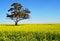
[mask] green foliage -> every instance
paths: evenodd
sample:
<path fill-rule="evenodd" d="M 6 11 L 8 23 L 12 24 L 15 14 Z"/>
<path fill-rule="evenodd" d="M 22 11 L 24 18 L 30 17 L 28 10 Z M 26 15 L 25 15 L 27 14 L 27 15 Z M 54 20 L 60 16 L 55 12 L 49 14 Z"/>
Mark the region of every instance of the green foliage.
<path fill-rule="evenodd" d="M 6 32 L 0 32 L 0 41 L 52 41 L 52 40 L 56 41 L 60 41 L 60 34 L 58 33 L 53 33 L 47 32 L 47 33 L 35 32 L 14 32 L 16 31 L 12 32 L 4 31 Z"/>
<path fill-rule="evenodd" d="M 11 11 L 10 14 L 11 12 L 10 16 L 8 13 L 7 16 L 7 17 L 13 20 L 14 20 L 16 26 L 17 24 L 20 20 L 27 19 L 29 18 L 29 13 L 30 13 L 29 9 L 22 8 L 24 7 L 20 4 L 18 3 L 13 3 L 11 6 L 13 7 L 9 9 L 8 12 Z"/>

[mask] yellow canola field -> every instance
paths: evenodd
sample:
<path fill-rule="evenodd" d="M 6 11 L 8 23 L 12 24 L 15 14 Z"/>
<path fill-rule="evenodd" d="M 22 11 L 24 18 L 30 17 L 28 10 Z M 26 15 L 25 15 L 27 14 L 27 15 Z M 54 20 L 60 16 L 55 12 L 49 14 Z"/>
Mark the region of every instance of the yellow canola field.
<path fill-rule="evenodd" d="M 21 24 L 17 26 L 16 26 L 12 24 L 0 24 L 0 31 L 20 31 L 33 32 L 58 32 L 59 34 L 60 30 L 60 24 Z"/>

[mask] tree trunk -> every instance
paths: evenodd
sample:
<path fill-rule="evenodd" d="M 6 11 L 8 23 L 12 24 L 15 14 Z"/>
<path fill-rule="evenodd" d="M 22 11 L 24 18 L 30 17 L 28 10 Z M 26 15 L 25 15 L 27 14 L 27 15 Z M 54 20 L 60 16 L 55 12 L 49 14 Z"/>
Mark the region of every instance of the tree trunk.
<path fill-rule="evenodd" d="M 15 26 L 17 26 L 17 23 L 19 22 L 15 22 Z"/>

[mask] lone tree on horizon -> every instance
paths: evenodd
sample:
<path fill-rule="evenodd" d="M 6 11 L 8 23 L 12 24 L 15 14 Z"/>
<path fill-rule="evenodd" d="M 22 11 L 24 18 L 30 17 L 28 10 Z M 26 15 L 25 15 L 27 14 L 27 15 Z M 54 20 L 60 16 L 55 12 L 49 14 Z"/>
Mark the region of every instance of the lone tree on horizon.
<path fill-rule="evenodd" d="M 15 24 L 16 26 L 17 24 L 20 20 L 26 19 L 29 19 L 29 13 L 30 13 L 29 9 L 25 8 L 23 8 L 23 6 L 21 4 L 17 3 L 13 3 L 11 6 L 13 7 L 11 8 L 7 11 L 11 13 L 12 14 L 7 14 L 7 18 L 8 17 L 12 20 L 14 20 Z"/>

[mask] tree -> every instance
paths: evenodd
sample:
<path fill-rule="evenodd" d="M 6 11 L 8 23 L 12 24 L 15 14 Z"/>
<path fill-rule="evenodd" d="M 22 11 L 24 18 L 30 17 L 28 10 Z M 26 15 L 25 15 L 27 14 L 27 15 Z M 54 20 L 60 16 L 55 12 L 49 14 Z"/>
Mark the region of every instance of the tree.
<path fill-rule="evenodd" d="M 25 8 L 23 8 L 23 6 L 21 4 L 17 3 L 13 3 L 11 6 L 13 7 L 11 8 L 7 11 L 11 13 L 12 14 L 7 14 L 7 18 L 8 17 L 13 20 L 14 20 L 15 24 L 16 26 L 17 24 L 20 20 L 21 20 L 30 18 L 29 17 L 29 13 L 30 13 L 29 9 Z"/>

